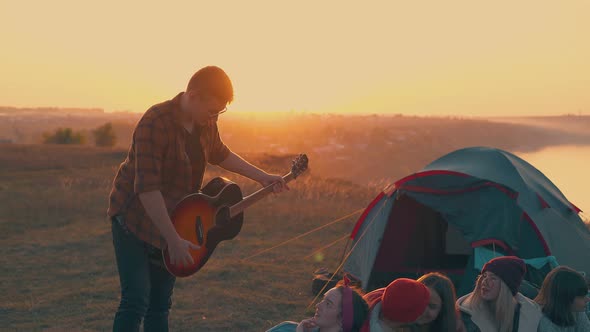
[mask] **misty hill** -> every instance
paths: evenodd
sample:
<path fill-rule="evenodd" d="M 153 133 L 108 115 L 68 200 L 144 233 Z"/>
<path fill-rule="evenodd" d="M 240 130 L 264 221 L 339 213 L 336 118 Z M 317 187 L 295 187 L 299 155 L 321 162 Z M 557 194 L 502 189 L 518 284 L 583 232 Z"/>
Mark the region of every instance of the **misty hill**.
<path fill-rule="evenodd" d="M 489 118 L 490 121 L 508 123 L 521 124 L 551 129 L 556 129 L 564 131 L 585 134 L 589 134 L 590 130 L 590 116 L 586 115 L 582 115 L 566 114 L 568 115 L 556 116 L 542 116 L 520 117 L 499 117 Z"/>
<path fill-rule="evenodd" d="M 570 144 L 590 144 L 590 132 L 584 124 L 590 122 L 590 116 L 569 116 L 544 118 L 520 118 L 491 120 L 453 117 L 423 117 L 396 115 L 359 115 L 349 116 L 328 114 L 290 113 L 263 113 L 229 112 L 219 120 L 222 138 L 231 149 L 239 153 L 251 155 L 285 156 L 286 162 L 295 154 L 306 153 L 310 156 L 312 172 L 321 176 L 340 178 L 362 184 L 387 182 L 420 169 L 427 163 L 444 154 L 466 146 L 491 146 L 514 152 L 528 152 L 551 145 Z M 118 138 L 117 149 L 124 153 L 130 142 L 133 129 L 141 114 L 125 112 L 106 113 L 98 109 L 26 109 L 0 108 L 0 140 L 18 143 L 40 143 L 43 132 L 50 132 L 59 127 L 69 127 L 76 131 L 81 131 L 91 139 L 91 130 L 107 122 L 112 122 Z"/>

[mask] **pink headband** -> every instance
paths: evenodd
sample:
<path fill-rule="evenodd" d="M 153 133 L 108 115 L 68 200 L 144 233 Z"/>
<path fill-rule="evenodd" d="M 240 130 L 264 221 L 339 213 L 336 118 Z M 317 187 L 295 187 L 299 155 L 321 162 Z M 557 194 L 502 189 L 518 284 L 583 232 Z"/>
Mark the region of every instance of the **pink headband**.
<path fill-rule="evenodd" d="M 352 289 L 349 287 L 350 281 L 347 276 L 343 277 L 344 285 L 341 289 L 342 295 L 342 320 L 343 332 L 348 332 L 352 331 L 354 314 L 353 311 Z"/>

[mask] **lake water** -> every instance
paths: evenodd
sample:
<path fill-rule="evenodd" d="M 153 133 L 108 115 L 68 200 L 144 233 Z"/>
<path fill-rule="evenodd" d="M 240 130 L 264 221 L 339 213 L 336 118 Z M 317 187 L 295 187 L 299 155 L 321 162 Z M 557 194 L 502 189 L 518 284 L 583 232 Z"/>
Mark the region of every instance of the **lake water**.
<path fill-rule="evenodd" d="M 567 199 L 583 211 L 583 217 L 590 217 L 590 176 L 588 173 L 590 170 L 590 145 L 576 146 L 571 146 L 557 146 L 549 147 L 539 151 L 530 153 L 514 153 L 531 164 L 543 173 L 560 189 Z"/>

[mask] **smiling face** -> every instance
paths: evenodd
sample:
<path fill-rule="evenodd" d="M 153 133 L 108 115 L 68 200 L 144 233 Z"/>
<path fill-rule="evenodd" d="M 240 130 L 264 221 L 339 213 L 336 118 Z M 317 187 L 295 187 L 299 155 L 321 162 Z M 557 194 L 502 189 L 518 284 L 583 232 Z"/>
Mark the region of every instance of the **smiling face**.
<path fill-rule="evenodd" d="M 498 298 L 501 286 L 501 280 L 498 276 L 491 272 L 487 271 L 480 276 L 480 295 L 483 300 L 488 301 L 494 301 Z"/>
<path fill-rule="evenodd" d="M 435 320 L 438 316 L 441 310 L 442 306 L 442 299 L 440 295 L 439 295 L 437 291 L 430 287 L 429 286 L 430 293 L 430 297 L 428 305 L 424 312 L 415 322 L 416 323 L 421 325 L 430 323 Z"/>
<path fill-rule="evenodd" d="M 338 326 L 341 326 L 342 293 L 338 288 L 333 288 L 325 293 L 323 300 L 316 305 L 316 311 L 314 317 L 316 323 L 320 328 L 326 328 Z"/>

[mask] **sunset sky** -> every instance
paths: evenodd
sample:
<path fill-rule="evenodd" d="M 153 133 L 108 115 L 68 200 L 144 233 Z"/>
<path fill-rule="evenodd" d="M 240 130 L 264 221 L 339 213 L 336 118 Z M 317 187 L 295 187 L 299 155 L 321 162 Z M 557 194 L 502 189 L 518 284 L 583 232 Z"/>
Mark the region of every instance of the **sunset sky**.
<path fill-rule="evenodd" d="M 108 111 L 127 110 L 142 112 L 151 105 L 170 98 L 183 89 L 193 72 L 205 65 L 219 65 L 227 71 L 234 83 L 236 100 L 229 108 L 240 111 L 282 111 L 394 113 L 425 115 L 513 115 L 590 114 L 590 0 L 452 1 L 207 1 L 54 1 L 0 0 L 0 106 L 27 106 L 98 107 Z"/>

